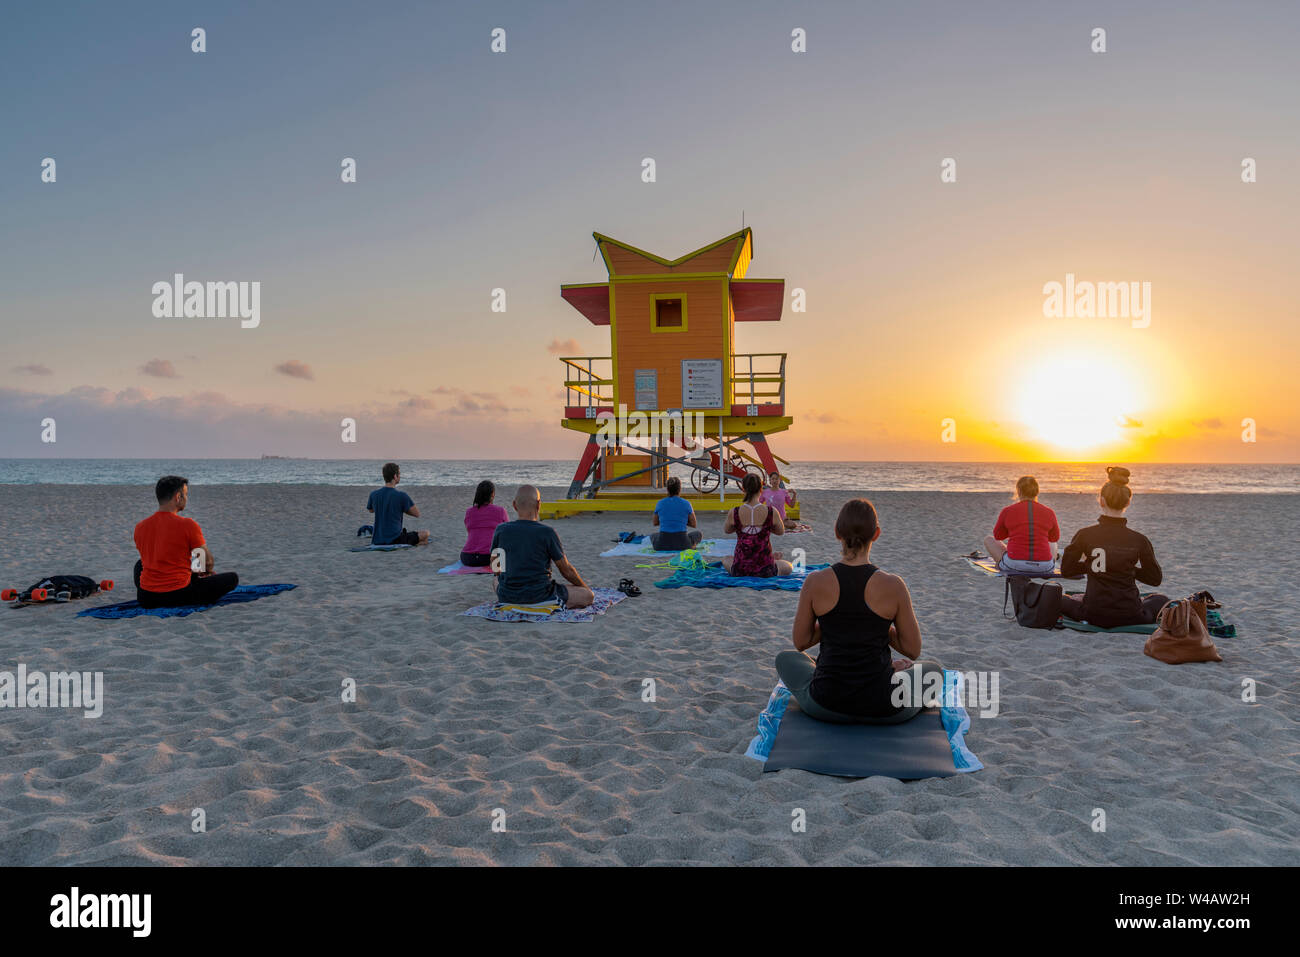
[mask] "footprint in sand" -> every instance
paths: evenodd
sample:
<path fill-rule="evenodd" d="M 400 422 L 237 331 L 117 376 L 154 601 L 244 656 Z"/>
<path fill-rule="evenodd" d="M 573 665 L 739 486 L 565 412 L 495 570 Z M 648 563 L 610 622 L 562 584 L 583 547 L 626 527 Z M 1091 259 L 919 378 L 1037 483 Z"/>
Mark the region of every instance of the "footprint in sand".
<path fill-rule="evenodd" d="M 48 776 L 57 780 L 65 780 L 98 768 L 103 760 L 100 754 L 86 754 L 71 758 L 52 762 L 45 767 L 44 771 Z"/>

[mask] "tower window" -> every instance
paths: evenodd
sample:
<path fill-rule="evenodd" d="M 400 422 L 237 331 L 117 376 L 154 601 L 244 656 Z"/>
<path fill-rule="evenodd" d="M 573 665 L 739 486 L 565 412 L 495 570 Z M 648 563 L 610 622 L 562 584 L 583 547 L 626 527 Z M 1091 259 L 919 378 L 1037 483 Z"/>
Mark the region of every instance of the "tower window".
<path fill-rule="evenodd" d="M 685 331 L 687 327 L 687 316 L 684 296 L 678 294 L 674 295 L 652 296 L 652 314 L 651 329 L 655 332 L 664 332 Z"/>

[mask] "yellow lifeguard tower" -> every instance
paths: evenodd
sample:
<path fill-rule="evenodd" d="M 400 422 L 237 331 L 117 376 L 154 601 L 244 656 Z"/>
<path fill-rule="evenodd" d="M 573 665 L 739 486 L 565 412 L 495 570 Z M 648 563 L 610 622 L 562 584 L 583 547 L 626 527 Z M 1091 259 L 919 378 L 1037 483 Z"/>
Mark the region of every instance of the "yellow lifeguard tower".
<path fill-rule="evenodd" d="M 653 509 L 672 464 L 687 466 L 696 495 L 689 495 L 697 510 L 729 510 L 740 498 L 726 487 L 751 471 L 763 476 L 788 463 L 771 452 L 767 436 L 788 429 L 793 420 L 786 414 L 785 353 L 735 353 L 735 323 L 780 320 L 784 298 L 784 280 L 745 278 L 753 253 L 752 230 L 746 228 L 672 261 L 598 233 L 592 233 L 609 275 L 607 282 L 562 285 L 561 295 L 593 324 L 611 329 L 611 355 L 560 357 L 565 366 L 566 405 L 561 425 L 588 437 L 565 500 L 543 504 L 543 517 L 558 517 L 584 511 Z M 790 505 L 786 514 L 797 519 L 798 505 Z"/>

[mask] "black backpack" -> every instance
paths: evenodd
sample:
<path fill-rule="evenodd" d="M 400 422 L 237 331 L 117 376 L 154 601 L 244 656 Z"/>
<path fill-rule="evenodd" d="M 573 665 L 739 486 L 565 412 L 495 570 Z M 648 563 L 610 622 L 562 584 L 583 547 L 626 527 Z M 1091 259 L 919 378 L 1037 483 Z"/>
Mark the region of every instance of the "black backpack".
<path fill-rule="evenodd" d="M 56 575 L 49 577 L 21 592 L 19 596 L 20 600 L 29 600 L 33 591 L 37 589 L 45 589 L 52 597 L 66 595 L 71 599 L 83 598 L 96 593 L 100 590 L 100 583 L 86 576 L 68 575 Z"/>
<path fill-rule="evenodd" d="M 1027 576 L 1007 576 L 1003 612 L 1006 618 L 1007 598 L 1013 603 L 1014 619 L 1024 628 L 1054 629 L 1061 614 L 1063 590 L 1059 583 L 1034 581 Z"/>

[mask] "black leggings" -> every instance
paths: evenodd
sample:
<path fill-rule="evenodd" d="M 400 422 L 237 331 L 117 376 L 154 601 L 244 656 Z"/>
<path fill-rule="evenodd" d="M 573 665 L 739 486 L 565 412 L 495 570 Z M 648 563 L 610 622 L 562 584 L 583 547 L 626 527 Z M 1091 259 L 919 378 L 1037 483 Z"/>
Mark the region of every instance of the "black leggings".
<path fill-rule="evenodd" d="M 925 710 L 921 704 L 897 709 L 893 714 L 884 716 L 858 716 L 843 714 L 821 706 L 811 695 L 809 689 L 817 664 L 807 653 L 788 650 L 777 653 L 776 662 L 777 673 L 805 714 L 817 720 L 841 724 L 870 724 L 883 725 L 898 724 L 912 719 Z M 936 671 L 940 676 L 938 690 L 942 693 L 943 666 L 933 659 L 925 659 L 915 662 L 922 666 L 919 684 L 915 671 L 909 668 L 904 679 L 912 684 L 912 701 L 924 702 L 925 676 Z"/>
<path fill-rule="evenodd" d="M 1099 627 L 1118 627 L 1137 624 L 1153 624 L 1157 621 L 1160 610 L 1171 600 L 1161 594 L 1151 594 L 1141 599 L 1140 619 L 1136 621 L 1110 621 L 1104 626 L 1095 621 L 1089 621 L 1084 612 L 1082 599 L 1074 596 L 1063 596 L 1061 600 L 1061 613 L 1066 617 L 1076 621 L 1086 621 Z"/>
<path fill-rule="evenodd" d="M 697 529 L 689 529 L 681 532 L 656 532 L 651 534 L 650 538 L 652 546 L 655 550 L 670 551 L 677 551 L 693 547 L 699 544 L 702 539 L 702 532 Z"/>
<path fill-rule="evenodd" d="M 189 585 L 176 590 L 165 592 L 152 592 L 139 587 L 142 570 L 142 562 L 138 560 L 135 565 L 133 575 L 139 604 L 145 608 L 155 608 L 213 604 L 220 598 L 237 587 L 239 579 L 237 573 L 229 572 L 201 577 L 192 573 Z"/>

